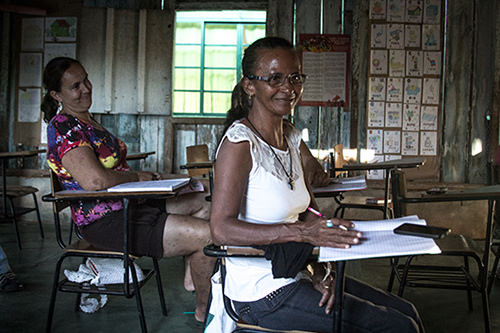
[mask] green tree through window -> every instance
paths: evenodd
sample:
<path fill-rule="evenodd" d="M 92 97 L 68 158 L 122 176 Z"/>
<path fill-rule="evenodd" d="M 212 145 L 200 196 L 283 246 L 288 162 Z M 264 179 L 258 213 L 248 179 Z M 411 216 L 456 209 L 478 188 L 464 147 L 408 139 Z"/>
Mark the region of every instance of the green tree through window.
<path fill-rule="evenodd" d="M 175 36 L 173 102 L 173 116 L 224 116 L 230 106 L 231 93 L 234 86 L 241 75 L 240 64 L 244 49 L 255 40 L 265 36 L 265 11 L 217 11 L 215 12 L 177 12 Z"/>

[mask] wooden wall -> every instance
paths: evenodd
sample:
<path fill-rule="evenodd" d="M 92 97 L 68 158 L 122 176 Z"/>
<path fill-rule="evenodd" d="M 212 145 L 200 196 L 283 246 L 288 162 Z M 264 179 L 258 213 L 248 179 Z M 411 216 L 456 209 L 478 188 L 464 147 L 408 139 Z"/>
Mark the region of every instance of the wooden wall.
<path fill-rule="evenodd" d="M 168 0 L 162 12 L 159 1 L 114 1 L 71 1 L 73 12 L 79 6 L 78 55 L 91 75 L 94 86 L 94 110 L 105 126 L 125 141 L 131 152 L 153 150 L 157 153 L 135 167 L 166 172 L 179 171 L 178 166 L 185 162 L 184 146 L 208 142 L 211 155 L 215 150 L 222 126 L 222 119 L 191 119 L 171 117 L 172 46 L 175 9 L 189 10 L 230 9 L 268 9 L 267 34 L 296 39 L 300 33 L 341 33 L 341 1 L 335 0 L 192 1 Z M 448 0 L 445 86 L 444 102 L 436 180 L 455 183 L 487 183 L 490 163 L 498 142 L 498 107 L 500 103 L 499 54 L 499 9 L 495 1 L 481 0 Z M 341 142 L 345 147 L 362 148 L 366 146 L 366 107 L 369 31 L 368 8 L 369 0 L 345 0 L 344 5 L 344 32 L 351 35 L 351 105 L 347 109 L 308 107 L 298 107 L 294 112 L 294 122 L 299 129 L 307 128 L 309 132 L 309 147 L 327 149 Z M 0 106 L 0 149 L 14 149 L 16 139 L 13 112 L 15 106 L 12 98 L 15 86 L 17 55 L 9 47 L 19 36 L 20 29 L 15 22 L 21 16 L 3 12 L 1 17 Z M 49 16 L 66 15 L 65 7 L 57 0 L 44 0 L 40 6 L 46 6 Z M 146 15 L 146 38 L 144 46 L 139 45 L 141 21 L 140 9 L 148 8 Z M 483 152 L 475 156 L 471 155 L 472 142 L 476 139 L 482 140 Z M 111 26 L 109 12 L 107 6 L 115 7 Z M 110 38 L 109 27 L 114 27 Z M 112 68 L 106 65 L 111 60 Z"/>

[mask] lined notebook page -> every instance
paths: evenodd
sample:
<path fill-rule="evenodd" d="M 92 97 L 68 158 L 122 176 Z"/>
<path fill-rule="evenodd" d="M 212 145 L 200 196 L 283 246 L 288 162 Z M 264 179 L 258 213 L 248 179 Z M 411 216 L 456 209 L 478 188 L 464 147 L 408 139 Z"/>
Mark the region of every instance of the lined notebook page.
<path fill-rule="evenodd" d="M 413 236 L 399 235 L 394 233 L 393 229 L 404 223 L 410 223 L 426 225 L 425 220 L 419 219 L 416 215 L 402 218 L 385 220 L 367 221 L 352 221 L 356 224 L 355 229 L 363 233 L 363 237 L 360 244 L 353 245 L 348 249 L 342 249 L 326 247 L 320 247 L 319 258 L 319 262 L 329 261 L 350 260 L 370 258 L 398 256 L 414 254 L 439 254 L 441 251 L 433 239 Z"/>

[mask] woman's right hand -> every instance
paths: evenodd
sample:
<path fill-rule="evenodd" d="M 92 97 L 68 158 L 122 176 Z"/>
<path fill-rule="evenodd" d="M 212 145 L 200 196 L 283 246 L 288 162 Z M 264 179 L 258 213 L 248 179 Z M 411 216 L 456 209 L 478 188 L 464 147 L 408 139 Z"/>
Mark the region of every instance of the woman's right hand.
<path fill-rule="evenodd" d="M 358 244 L 362 236 L 361 232 L 354 230 L 355 225 L 351 222 L 347 220 L 335 218 L 327 219 L 323 217 L 315 217 L 301 223 L 301 234 L 306 238 L 305 241 L 315 246 L 323 246 L 341 248 L 348 248 L 352 245 Z"/>
<path fill-rule="evenodd" d="M 137 171 L 138 181 L 145 181 L 158 180 L 162 177 L 157 173 L 146 171 Z"/>

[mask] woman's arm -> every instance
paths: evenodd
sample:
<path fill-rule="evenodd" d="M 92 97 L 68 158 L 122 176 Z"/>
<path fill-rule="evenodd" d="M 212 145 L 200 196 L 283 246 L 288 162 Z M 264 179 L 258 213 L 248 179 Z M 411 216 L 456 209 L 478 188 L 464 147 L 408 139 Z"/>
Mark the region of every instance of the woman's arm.
<path fill-rule="evenodd" d="M 299 221 L 295 223 L 283 223 L 267 225 L 247 223 L 238 219 L 242 197 L 247 185 L 249 174 L 252 167 L 252 162 L 250 152 L 250 146 L 248 142 L 234 143 L 224 140 L 218 154 L 215 170 L 214 187 L 210 224 L 213 239 L 216 244 L 237 245 L 261 245 L 291 241 L 304 242 L 319 246 L 346 247 L 359 242 L 360 233 L 356 231 L 344 231 L 336 227 L 330 228 L 326 227 L 325 219 L 308 216 L 307 221 Z M 346 220 L 332 219 L 333 224 L 341 224 L 347 227 L 352 227 L 352 223 Z"/>
<path fill-rule="evenodd" d="M 153 180 L 154 174 L 150 172 L 117 171 L 112 169 L 106 169 L 98 160 L 91 148 L 82 145 L 67 152 L 62 158 L 62 165 L 81 186 L 85 190 L 102 190 L 121 183 L 127 182 Z"/>
<path fill-rule="evenodd" d="M 324 171 L 322 166 L 312 154 L 306 144 L 301 140 L 300 146 L 299 146 L 301 154 L 303 160 L 304 172 L 307 183 L 312 186 L 327 186 L 330 182 L 330 178 L 328 173 Z"/>

